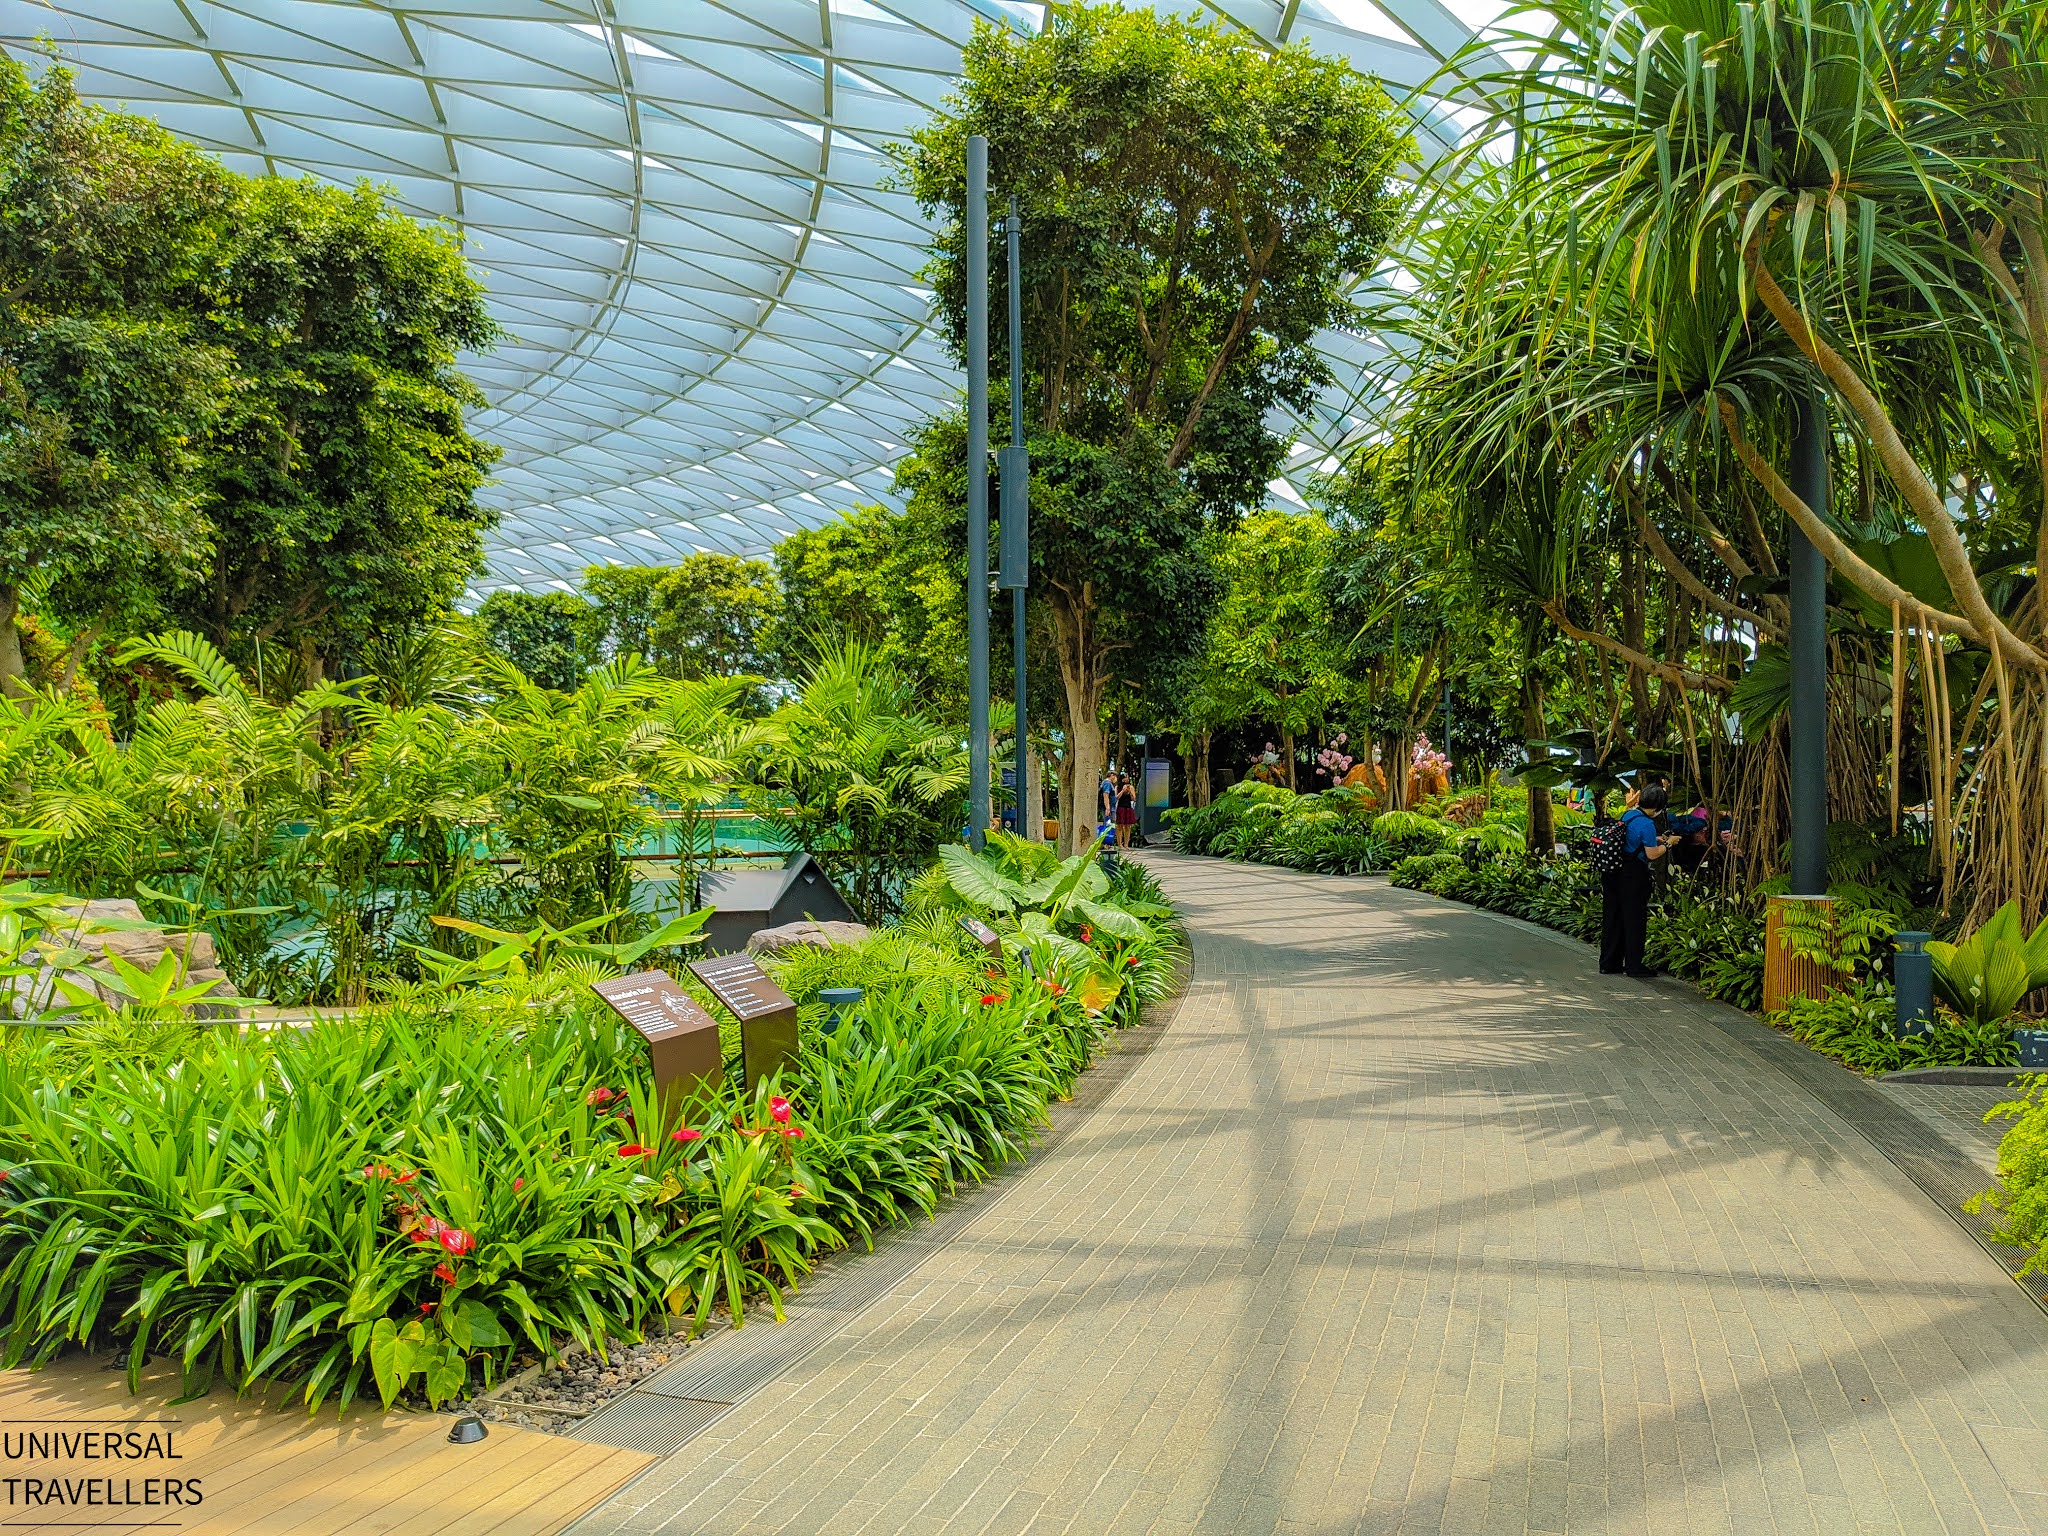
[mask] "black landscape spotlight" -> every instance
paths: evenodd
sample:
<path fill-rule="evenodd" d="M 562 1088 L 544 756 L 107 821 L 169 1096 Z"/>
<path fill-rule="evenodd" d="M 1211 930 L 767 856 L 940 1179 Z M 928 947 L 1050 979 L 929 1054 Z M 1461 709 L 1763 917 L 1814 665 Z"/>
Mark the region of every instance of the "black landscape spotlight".
<path fill-rule="evenodd" d="M 465 1445 L 474 1444 L 487 1438 L 488 1430 L 481 1418 L 473 1413 L 465 1413 L 457 1418 L 447 1436 L 448 1442 Z"/>

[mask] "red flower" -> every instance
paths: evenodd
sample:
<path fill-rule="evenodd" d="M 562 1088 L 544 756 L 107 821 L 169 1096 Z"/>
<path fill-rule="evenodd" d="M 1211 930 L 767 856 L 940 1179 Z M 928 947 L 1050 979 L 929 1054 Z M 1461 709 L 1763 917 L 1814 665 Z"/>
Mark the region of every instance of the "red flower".
<path fill-rule="evenodd" d="M 415 1181 L 418 1175 L 417 1170 L 413 1170 L 393 1175 L 394 1181 L 401 1185 L 408 1185 Z"/>
<path fill-rule="evenodd" d="M 796 1200 L 809 1198 L 807 1191 L 801 1185 L 792 1184 L 789 1191 L 789 1198 Z"/>
<path fill-rule="evenodd" d="M 1093 934 L 1092 927 L 1084 924 L 1080 930 L 1080 937 L 1083 943 L 1093 943 Z"/>
<path fill-rule="evenodd" d="M 669 1139 L 674 1142 L 686 1144 L 702 1139 L 702 1132 L 692 1128 L 684 1127 L 671 1133 Z"/>
<path fill-rule="evenodd" d="M 1134 955 L 1126 956 L 1125 963 L 1127 967 L 1136 967 L 1140 962 L 1138 956 Z"/>
<path fill-rule="evenodd" d="M 586 1096 L 586 1106 L 600 1108 L 611 1103 L 620 1096 L 615 1090 L 605 1086 L 599 1086 L 591 1090 Z"/>
<path fill-rule="evenodd" d="M 1044 980 L 1044 984 L 1054 996 L 1063 996 L 1066 989 L 1061 985 L 1049 979 Z"/>
<path fill-rule="evenodd" d="M 791 1103 L 785 1098 L 777 1096 L 770 1099 L 770 1109 L 771 1119 L 778 1124 L 786 1124 L 791 1118 Z"/>
<path fill-rule="evenodd" d="M 783 1128 L 781 1133 L 785 1141 L 803 1138 L 804 1133 L 802 1126 L 791 1125 Z"/>
<path fill-rule="evenodd" d="M 392 1176 L 392 1170 L 385 1164 L 380 1162 L 364 1166 L 363 1173 L 365 1178 L 371 1180 L 382 1180 Z"/>
<path fill-rule="evenodd" d="M 618 1150 L 618 1155 L 624 1158 L 633 1158 L 653 1155 L 654 1149 L 635 1143 L 628 1143 L 621 1146 Z"/>
<path fill-rule="evenodd" d="M 982 1006 L 993 1006 L 1001 1003 L 1005 1000 L 1000 994 L 983 994 L 979 1000 Z"/>
<path fill-rule="evenodd" d="M 515 1177 L 512 1187 L 515 1193 L 522 1191 L 524 1182 L 522 1177 Z"/>
<path fill-rule="evenodd" d="M 997 967 L 991 966 L 986 968 L 984 973 L 987 979 L 1002 981 L 1004 973 Z"/>
<path fill-rule="evenodd" d="M 475 1247 L 475 1237 L 467 1231 L 459 1228 L 444 1226 L 436 1235 L 442 1247 L 453 1256 L 460 1257 L 472 1252 Z"/>
<path fill-rule="evenodd" d="M 422 1316 L 429 1316 L 434 1312 L 436 1304 L 431 1301 L 420 1303 L 420 1312 Z"/>
<path fill-rule="evenodd" d="M 434 1276 L 447 1284 L 453 1284 L 456 1280 L 456 1274 L 451 1265 L 444 1261 L 436 1265 L 433 1271 Z"/>

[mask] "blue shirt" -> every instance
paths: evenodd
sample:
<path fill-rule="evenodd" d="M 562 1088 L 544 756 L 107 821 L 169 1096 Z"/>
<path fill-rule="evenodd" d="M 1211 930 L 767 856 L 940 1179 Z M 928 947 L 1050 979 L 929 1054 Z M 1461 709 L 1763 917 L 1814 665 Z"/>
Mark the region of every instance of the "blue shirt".
<path fill-rule="evenodd" d="M 1647 866 L 1649 862 L 1647 850 L 1658 846 L 1659 834 L 1654 820 L 1639 808 L 1632 808 L 1624 814 L 1620 824 L 1625 834 L 1625 851 L 1635 856 Z"/>

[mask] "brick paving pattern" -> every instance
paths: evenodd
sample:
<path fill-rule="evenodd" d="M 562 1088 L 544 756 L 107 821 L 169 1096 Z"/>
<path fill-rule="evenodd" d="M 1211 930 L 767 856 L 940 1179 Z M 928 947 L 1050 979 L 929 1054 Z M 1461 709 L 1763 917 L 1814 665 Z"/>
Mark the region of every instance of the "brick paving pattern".
<path fill-rule="evenodd" d="M 1709 1022 L 1708 1005 L 1684 988 L 1596 976 L 1588 949 L 1466 908 L 1367 882 L 1159 855 L 1152 865 L 1187 915 L 1196 955 L 1194 984 L 1170 1030 L 1108 1099 L 957 1238 L 803 1359 L 573 1528 L 581 1534 L 1214 1533 L 2048 1532 L 2048 1321 L 1977 1245 L 1844 1122 Z"/>

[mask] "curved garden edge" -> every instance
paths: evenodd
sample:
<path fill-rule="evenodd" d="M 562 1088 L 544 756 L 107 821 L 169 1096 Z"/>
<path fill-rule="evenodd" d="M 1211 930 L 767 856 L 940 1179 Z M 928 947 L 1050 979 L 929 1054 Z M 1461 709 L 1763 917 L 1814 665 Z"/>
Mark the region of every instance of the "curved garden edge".
<path fill-rule="evenodd" d="M 843 1326 L 905 1281 L 1009 1197 L 1014 1183 L 1105 1107 L 1175 1022 L 1196 973 L 1196 959 L 1184 921 L 1169 924 L 1177 943 L 1174 976 L 1165 994 L 1145 1004 L 1139 1020 L 1109 1033 L 1066 1097 L 1049 1104 L 1047 1117 L 1025 1154 L 950 1193 L 921 1221 L 907 1219 L 878 1234 L 873 1249 L 847 1248 L 826 1256 L 791 1296 L 787 1318 L 736 1330 L 718 1319 L 696 1336 L 671 1335 L 676 1359 L 650 1364 L 574 1413 L 537 1408 L 516 1396 L 545 1383 L 555 1368 L 541 1361 L 474 1399 L 485 1418 L 540 1431 L 667 1454 L 717 1420 L 697 1410 L 704 1401 L 689 1389 L 714 1390 L 728 1409 L 788 1371 Z M 826 1320 L 792 1351 L 780 1335 L 787 1319 Z M 646 1390 L 660 1376 L 664 1391 Z"/>

